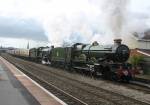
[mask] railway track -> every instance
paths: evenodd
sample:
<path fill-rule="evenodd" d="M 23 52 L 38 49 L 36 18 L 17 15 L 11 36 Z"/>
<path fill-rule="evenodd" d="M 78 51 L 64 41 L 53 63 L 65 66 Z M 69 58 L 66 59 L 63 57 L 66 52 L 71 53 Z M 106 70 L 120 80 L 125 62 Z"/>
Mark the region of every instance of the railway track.
<path fill-rule="evenodd" d="M 48 82 L 34 74 L 28 70 L 26 70 L 26 69 L 21 67 L 20 65 L 16 64 L 16 68 L 17 67 L 21 70 L 27 75 L 40 84 L 45 88 L 50 91 L 51 91 L 51 93 L 55 95 L 57 97 L 58 97 L 63 100 L 68 104 L 71 105 L 76 105 L 74 104 L 81 105 L 87 105 L 87 104 L 76 98 L 62 90 L 54 85 Z"/>
<path fill-rule="evenodd" d="M 47 67 L 42 67 L 36 64 L 26 61 L 16 58 L 9 56 L 3 55 L 3 57 L 16 66 L 25 73 L 35 80 L 40 84 L 59 98 L 61 99 L 69 105 L 149 105 L 148 103 L 144 102 L 142 102 L 138 100 L 124 96 L 120 94 L 116 93 L 100 88 L 96 87 L 86 83 L 73 79 L 67 77 L 61 74 L 59 74 L 55 73 L 50 70 L 47 69 Z"/>

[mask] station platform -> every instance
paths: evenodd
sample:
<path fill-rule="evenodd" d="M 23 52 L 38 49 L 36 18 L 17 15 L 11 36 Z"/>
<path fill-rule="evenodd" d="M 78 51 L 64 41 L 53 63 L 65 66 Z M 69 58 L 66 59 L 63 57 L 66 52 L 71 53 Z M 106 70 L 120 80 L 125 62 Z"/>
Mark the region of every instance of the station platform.
<path fill-rule="evenodd" d="M 62 101 L 46 90 L 34 81 L 20 71 L 14 66 L 1 57 L 0 58 L 0 105 L 67 105 Z"/>
<path fill-rule="evenodd" d="M 145 83 L 146 83 L 150 84 L 150 75 L 137 74 L 139 75 L 135 75 L 135 80 L 138 81 Z"/>

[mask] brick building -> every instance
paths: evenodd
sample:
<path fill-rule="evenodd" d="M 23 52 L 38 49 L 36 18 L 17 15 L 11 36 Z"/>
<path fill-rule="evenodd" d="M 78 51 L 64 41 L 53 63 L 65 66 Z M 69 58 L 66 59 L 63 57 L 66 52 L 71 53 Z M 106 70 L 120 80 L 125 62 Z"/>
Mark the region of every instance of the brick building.
<path fill-rule="evenodd" d="M 146 74 L 150 75 L 150 50 L 146 49 L 131 49 L 131 53 L 130 56 L 136 55 L 143 56 L 144 59 L 143 59 L 141 63 L 144 74 Z"/>
<path fill-rule="evenodd" d="M 133 36 L 131 36 L 125 39 L 125 44 L 126 44 L 130 47 L 131 51 L 131 55 L 130 56 L 136 55 L 140 55 L 143 56 L 144 60 L 143 58 L 142 65 L 143 69 L 145 74 L 150 74 L 150 30 L 145 31 L 147 32 L 142 33 L 138 34 L 140 33 L 134 33 Z"/>

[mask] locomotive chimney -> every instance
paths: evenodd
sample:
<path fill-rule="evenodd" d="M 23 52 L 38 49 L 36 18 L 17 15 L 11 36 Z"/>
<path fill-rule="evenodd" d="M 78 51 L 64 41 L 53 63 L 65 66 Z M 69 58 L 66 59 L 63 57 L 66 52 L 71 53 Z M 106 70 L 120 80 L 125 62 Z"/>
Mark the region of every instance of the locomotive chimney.
<path fill-rule="evenodd" d="M 53 50 L 54 46 L 54 45 L 52 45 L 51 47 Z"/>
<path fill-rule="evenodd" d="M 114 45 L 120 45 L 122 41 L 122 39 L 114 39 Z"/>

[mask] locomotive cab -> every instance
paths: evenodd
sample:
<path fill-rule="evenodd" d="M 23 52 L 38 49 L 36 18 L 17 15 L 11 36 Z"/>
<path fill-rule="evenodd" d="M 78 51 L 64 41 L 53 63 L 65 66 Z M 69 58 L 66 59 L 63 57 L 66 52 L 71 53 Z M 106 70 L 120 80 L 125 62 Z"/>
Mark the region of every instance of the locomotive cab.
<path fill-rule="evenodd" d="M 41 63 L 43 64 L 47 64 L 45 65 L 51 64 L 51 50 L 55 47 L 52 46 L 50 47 L 46 47 L 41 50 Z"/>

